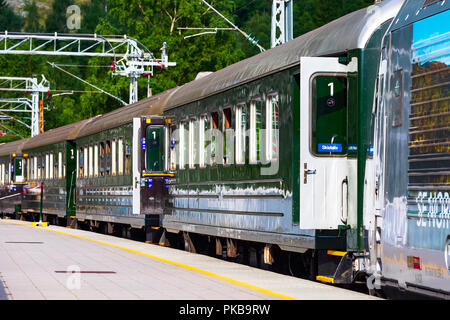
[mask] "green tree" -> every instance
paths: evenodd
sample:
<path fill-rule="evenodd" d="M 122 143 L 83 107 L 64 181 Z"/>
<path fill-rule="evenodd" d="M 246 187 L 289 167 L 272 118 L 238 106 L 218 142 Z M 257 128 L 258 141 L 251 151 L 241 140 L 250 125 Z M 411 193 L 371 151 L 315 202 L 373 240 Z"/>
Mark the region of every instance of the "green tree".
<path fill-rule="evenodd" d="M 183 38 L 202 31 L 180 31 L 178 27 L 230 27 L 225 21 L 200 1 L 166 0 L 95 0 L 85 1 L 63 0 L 53 1 L 50 12 L 45 18 L 39 16 L 36 0 L 27 0 L 25 10 L 28 14 L 22 20 L 5 1 L 0 0 L 0 31 L 53 32 L 63 33 L 74 32 L 67 27 L 67 9 L 70 5 L 79 4 L 81 11 L 81 28 L 75 31 L 79 33 L 115 34 L 125 34 L 139 41 L 159 58 L 162 43 L 167 41 L 169 52 L 169 60 L 177 62 L 177 66 L 164 70 L 154 69 L 155 73 L 151 78 L 150 83 L 154 94 L 193 80 L 198 72 L 219 70 L 235 62 L 259 53 L 259 49 L 254 46 L 239 33 L 234 31 L 219 31 L 215 34 L 206 34 L 186 39 Z M 25 76 L 44 74 L 50 82 L 53 94 L 49 102 L 51 111 L 45 113 L 45 130 L 114 110 L 122 105 L 119 101 L 104 94 L 93 93 L 94 89 L 48 65 L 46 61 L 54 62 L 70 72 L 92 83 L 123 100 L 128 101 L 129 89 L 129 79 L 111 75 L 109 67 L 114 62 L 109 58 L 44 57 L 30 56 L 0 56 L 0 69 L 2 75 Z M 243 30 L 256 38 L 263 47 L 269 50 L 272 0 L 209 0 L 208 2 Z M 294 37 L 301 35 L 345 14 L 372 4 L 374 0 L 294 0 Z M 145 98 L 147 90 L 147 79 L 141 78 L 139 82 L 139 98 Z M 27 134 L 28 129 L 14 122 L 8 122 L 16 132 Z M 59 95 L 61 90 L 77 90 L 90 92 Z"/>
<path fill-rule="evenodd" d="M 16 31 L 16 32 L 21 30 L 23 22 L 21 17 L 17 15 L 14 11 L 9 5 L 6 0 L 2 0 L 0 3 L 0 32 L 3 31 Z"/>
<path fill-rule="evenodd" d="M 47 17 L 45 23 L 46 32 L 70 33 L 67 24 L 67 8 L 73 4 L 73 0 L 58 0 L 53 2 L 51 11 Z"/>
<path fill-rule="evenodd" d="M 194 79 L 199 71 L 216 71 L 245 57 L 244 52 L 237 46 L 236 35 L 232 32 L 219 32 L 215 35 L 209 34 L 184 40 L 185 36 L 196 32 L 181 32 L 177 27 L 229 27 L 225 21 L 205 6 L 196 1 L 154 0 L 133 0 L 129 1 L 121 0 L 113 0 L 108 2 L 108 15 L 102 19 L 96 30 L 97 34 L 125 34 L 138 40 L 159 58 L 163 42 L 168 42 L 169 60 L 177 62 L 177 66 L 160 72 L 158 68 L 154 68 L 155 74 L 151 79 L 151 86 L 154 94 L 185 83 Z M 116 95 L 127 101 L 128 97 L 129 79 L 105 77 L 107 73 L 103 68 L 92 68 L 88 70 L 87 80 Z M 88 94 L 81 97 L 83 110 L 90 115 L 107 112 L 121 106 L 120 102 L 104 95 Z M 232 17 L 231 13 L 234 8 L 234 2 L 230 0 L 219 0 L 212 3 L 223 14 Z M 139 80 L 139 93 L 141 98 L 146 96 L 147 79 L 143 78 Z M 95 65 L 105 64 L 105 59 L 90 59 L 90 64 Z"/>
<path fill-rule="evenodd" d="M 24 10 L 26 13 L 26 15 L 24 27 L 24 31 L 32 33 L 36 33 L 41 32 L 43 28 L 42 27 L 39 22 L 40 20 L 40 16 L 36 2 L 37 1 L 31 0 L 33 1 L 26 1 L 25 4 Z"/>

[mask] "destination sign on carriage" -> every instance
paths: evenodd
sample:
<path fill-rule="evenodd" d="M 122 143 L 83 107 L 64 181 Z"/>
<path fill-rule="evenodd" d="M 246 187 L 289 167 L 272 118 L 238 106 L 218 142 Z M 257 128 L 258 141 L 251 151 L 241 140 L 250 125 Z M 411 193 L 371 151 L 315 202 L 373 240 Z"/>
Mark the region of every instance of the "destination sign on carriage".
<path fill-rule="evenodd" d="M 321 152 L 342 152 L 342 144 L 335 144 L 327 143 L 323 143 L 318 145 L 318 151 Z"/>

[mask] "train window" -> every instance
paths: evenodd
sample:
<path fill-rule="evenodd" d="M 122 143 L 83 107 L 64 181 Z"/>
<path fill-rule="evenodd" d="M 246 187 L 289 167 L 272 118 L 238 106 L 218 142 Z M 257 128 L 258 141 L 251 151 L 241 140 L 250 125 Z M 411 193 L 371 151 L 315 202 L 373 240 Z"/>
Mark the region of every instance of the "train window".
<path fill-rule="evenodd" d="M 404 79 L 403 74 L 404 74 L 402 69 L 401 69 L 394 72 L 393 79 L 391 86 L 392 94 L 393 92 L 392 99 L 392 127 L 397 127 L 402 126 L 403 110 L 403 100 L 404 95 L 403 80 Z"/>
<path fill-rule="evenodd" d="M 441 1 L 443 0 L 426 0 L 423 5 L 423 7 L 429 6 L 430 5 L 434 3 L 436 3 Z"/>
<path fill-rule="evenodd" d="M 104 176 L 105 174 L 105 143 L 103 142 L 100 143 L 100 147 L 99 164 L 100 176 Z"/>
<path fill-rule="evenodd" d="M 266 154 L 266 159 L 274 161 L 278 160 L 279 146 L 279 103 L 277 94 L 272 94 L 267 97 L 266 106 L 266 122 L 267 126 L 266 131 L 266 148 L 265 146 Z"/>
<path fill-rule="evenodd" d="M 171 170 L 175 170 L 176 168 L 176 138 L 175 134 L 176 126 L 171 126 L 170 129 L 170 144 L 169 142 L 170 148 L 170 168 Z"/>
<path fill-rule="evenodd" d="M 311 113 L 311 149 L 312 153 L 318 156 L 341 156 L 347 154 L 347 78 L 343 75 L 331 75 L 324 74 L 320 75 L 316 75 L 312 80 Z"/>
<path fill-rule="evenodd" d="M 63 167 L 63 159 L 62 152 L 59 152 L 58 155 L 58 177 L 59 179 L 63 178 L 62 165 Z"/>
<path fill-rule="evenodd" d="M 185 138 L 185 123 L 183 122 L 181 122 L 179 128 L 179 146 L 178 151 L 179 165 L 179 170 L 184 170 L 185 166 L 185 145 L 186 147 Z"/>
<path fill-rule="evenodd" d="M 37 167 L 38 169 L 37 164 L 37 157 L 33 157 L 33 179 L 36 180 L 37 178 L 37 172 L 38 170 Z"/>
<path fill-rule="evenodd" d="M 80 157 L 81 149 L 80 149 L 76 151 L 77 155 L 76 166 L 77 164 L 76 173 L 77 177 L 80 177 L 81 176 L 80 171 Z"/>
<path fill-rule="evenodd" d="M 105 165 L 105 175 L 108 176 L 111 174 L 111 141 L 107 140 L 106 143 L 106 148 Z"/>
<path fill-rule="evenodd" d="M 49 177 L 50 179 L 54 179 L 57 175 L 56 173 L 57 169 L 58 168 L 54 166 L 56 165 L 57 166 L 57 162 L 56 164 L 54 160 L 54 155 L 53 153 L 49 155 L 50 159 L 49 164 Z"/>
<path fill-rule="evenodd" d="M 84 155 L 83 157 L 84 163 L 83 168 L 84 168 L 83 172 L 84 170 L 84 175 L 83 175 L 86 179 L 88 176 L 88 149 L 86 146 L 83 151 L 84 151 Z"/>
<path fill-rule="evenodd" d="M 164 152 L 165 154 L 164 145 L 164 127 L 160 126 L 158 127 L 152 126 L 147 127 L 146 138 L 147 143 L 146 156 L 146 170 L 153 172 L 164 171 Z"/>
<path fill-rule="evenodd" d="M 441 219 L 429 219 L 429 223 L 436 221 L 438 227 L 440 220 L 443 226 L 445 217 L 449 218 L 449 202 L 448 193 L 450 182 L 450 136 L 449 132 L 450 116 L 450 48 L 449 25 L 450 11 L 447 10 L 414 23 L 413 28 L 412 44 L 410 85 L 405 84 L 405 90 L 410 90 L 410 109 L 408 123 L 408 137 L 404 137 L 408 144 L 408 204 L 412 202 L 410 213 L 422 211 L 422 215 Z M 421 192 L 423 196 L 422 205 L 412 200 L 421 198 Z M 439 233 L 438 229 L 431 229 Z M 427 199 L 423 199 L 427 193 Z"/>
<path fill-rule="evenodd" d="M 111 155 L 111 169 L 112 175 L 116 175 L 117 171 L 117 160 L 116 162 L 117 156 L 116 141 L 115 138 L 112 142 Z"/>
<path fill-rule="evenodd" d="M 53 153 L 49 154 L 49 179 L 54 179 L 56 177 L 55 170 L 55 158 Z"/>
<path fill-rule="evenodd" d="M 223 131 L 224 145 L 223 152 L 224 150 L 223 159 L 223 164 L 225 165 L 233 163 L 234 139 L 234 134 L 232 116 L 232 108 L 227 108 L 223 110 Z"/>
<path fill-rule="evenodd" d="M 198 130 L 199 126 L 198 121 L 196 118 L 192 118 L 189 122 L 189 168 L 195 168 L 195 164 L 199 163 L 198 162 L 197 158 L 198 150 Z"/>
<path fill-rule="evenodd" d="M 89 172 L 89 177 L 93 177 L 93 170 L 94 172 L 93 163 L 93 157 L 94 159 L 93 151 L 93 147 L 91 144 L 89 147 L 89 162 L 88 166 Z"/>
<path fill-rule="evenodd" d="M 98 177 L 99 173 L 99 151 L 98 144 L 95 144 L 94 147 L 94 177 Z"/>
<path fill-rule="evenodd" d="M 250 164 L 257 164 L 260 160 L 261 146 L 261 142 L 262 116 L 262 104 L 260 100 L 252 100 L 250 106 L 250 135 L 249 150 Z"/>
<path fill-rule="evenodd" d="M 130 174 L 131 170 L 131 146 L 129 141 L 127 140 L 126 139 L 125 150 L 125 174 L 128 175 Z"/>
<path fill-rule="evenodd" d="M 207 155 L 208 155 L 207 149 L 206 130 L 207 132 L 209 126 L 208 123 L 208 116 L 204 115 L 200 117 L 199 126 L 199 149 L 198 147 L 199 155 L 199 166 L 200 168 L 204 168 L 206 167 L 207 159 L 208 159 Z"/>
<path fill-rule="evenodd" d="M 118 174 L 121 175 L 123 174 L 124 168 L 123 169 L 124 163 L 124 157 L 123 150 L 124 152 L 123 144 L 123 140 L 121 137 L 118 141 Z"/>
<path fill-rule="evenodd" d="M 38 167 L 39 165 L 38 174 L 38 179 L 45 179 L 45 156 L 40 156 L 38 160 Z"/>
<path fill-rule="evenodd" d="M 236 144 L 235 142 L 236 150 L 235 152 L 236 156 L 236 164 L 245 164 L 246 142 L 246 104 L 240 104 L 236 106 L 235 119 L 236 117 Z"/>
<path fill-rule="evenodd" d="M 44 165 L 45 169 L 45 173 L 44 173 L 42 178 L 44 179 L 44 180 L 49 178 L 49 154 L 46 154 L 45 157 L 45 163 Z"/>
<path fill-rule="evenodd" d="M 61 177 L 59 178 L 65 178 L 66 164 L 65 166 L 66 160 L 66 152 L 61 152 Z M 74 151 L 76 154 L 76 148 L 75 150 L 71 149 L 72 155 Z M 75 169 L 76 171 L 76 168 Z"/>
<path fill-rule="evenodd" d="M 13 177 L 15 182 L 23 182 L 23 172 L 24 174 L 23 166 L 23 160 L 19 158 L 15 158 L 14 161 L 14 177 Z"/>
<path fill-rule="evenodd" d="M 211 114 L 211 144 L 210 142 L 211 147 L 211 149 L 210 147 L 211 153 L 210 152 L 211 159 L 210 164 L 213 166 L 217 164 L 217 154 L 218 148 L 217 150 L 218 138 L 216 132 L 219 128 L 219 116 L 218 112 L 214 112 L 212 113 Z"/>
<path fill-rule="evenodd" d="M 31 161 L 31 160 L 30 156 L 27 160 L 27 179 L 30 179 L 31 181 L 32 177 Z"/>

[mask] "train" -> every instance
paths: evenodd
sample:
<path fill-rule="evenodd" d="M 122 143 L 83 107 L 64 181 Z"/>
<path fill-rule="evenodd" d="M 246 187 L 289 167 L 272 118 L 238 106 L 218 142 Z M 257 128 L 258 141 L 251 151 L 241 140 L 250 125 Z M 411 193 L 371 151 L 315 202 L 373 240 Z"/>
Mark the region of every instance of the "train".
<path fill-rule="evenodd" d="M 390 296 L 411 294 L 443 299 L 450 299 L 450 214 L 449 210 L 450 168 L 449 102 L 450 6 L 449 1 L 385 0 L 340 18 L 286 43 L 212 73 L 203 73 L 193 81 L 108 113 L 45 132 L 34 137 L 0 145 L 0 209 L 2 214 L 17 218 L 38 220 L 126 237 L 139 236 L 147 242 L 176 247 L 335 285 L 365 284 L 372 295 Z"/>

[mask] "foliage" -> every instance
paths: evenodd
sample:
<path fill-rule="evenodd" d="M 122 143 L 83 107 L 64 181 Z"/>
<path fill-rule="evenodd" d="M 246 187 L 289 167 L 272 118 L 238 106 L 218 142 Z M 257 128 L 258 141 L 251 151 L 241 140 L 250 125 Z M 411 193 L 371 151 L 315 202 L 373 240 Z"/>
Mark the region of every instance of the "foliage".
<path fill-rule="evenodd" d="M 150 80 L 150 85 L 154 94 L 193 80 L 198 72 L 218 70 L 238 61 L 259 53 L 259 49 L 235 31 L 219 31 L 215 34 L 206 34 L 185 39 L 183 37 L 203 32 L 199 30 L 179 30 L 178 27 L 214 27 L 223 28 L 231 26 L 200 1 L 164 0 L 63 0 L 53 1 L 50 10 L 43 15 L 38 9 L 39 0 L 25 0 L 25 15 L 18 15 L 4 0 L 0 5 L 0 30 L 34 32 L 55 32 L 62 33 L 75 32 L 67 27 L 67 8 L 75 2 L 81 9 L 81 28 L 78 33 L 87 33 L 126 35 L 138 40 L 160 59 L 162 43 L 167 41 L 169 52 L 169 60 L 177 63 L 177 67 L 170 67 L 166 70 L 155 69 L 155 74 Z M 129 89 L 129 80 L 123 77 L 112 77 L 109 67 L 113 62 L 108 58 L 40 57 L 39 56 L 0 56 L 0 76 L 5 75 L 25 77 L 43 74 L 50 82 L 53 95 L 47 104 L 50 110 L 45 112 L 45 130 L 114 110 L 123 105 L 118 101 L 104 94 L 94 93 L 94 89 L 50 66 L 46 61 L 62 65 L 64 69 L 86 80 L 123 100 L 128 101 Z M 210 4 L 244 31 L 255 37 L 264 48 L 270 48 L 270 33 L 272 0 L 207 0 Z M 371 4 L 374 0 L 294 0 L 294 37 L 299 36 L 347 13 Z M 138 83 L 140 99 L 147 96 L 147 79 L 141 78 Z M 27 128 L 10 121 L 9 126 L 22 135 L 28 135 Z M 86 92 L 61 95 L 61 90 L 75 90 Z"/>

